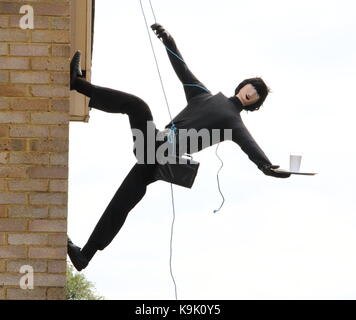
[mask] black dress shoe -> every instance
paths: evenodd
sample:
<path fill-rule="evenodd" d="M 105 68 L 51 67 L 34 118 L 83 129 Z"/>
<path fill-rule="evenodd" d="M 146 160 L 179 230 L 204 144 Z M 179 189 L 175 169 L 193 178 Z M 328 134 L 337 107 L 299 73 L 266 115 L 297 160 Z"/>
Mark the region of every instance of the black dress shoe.
<path fill-rule="evenodd" d="M 80 78 L 82 75 L 82 73 L 80 65 L 81 53 L 80 51 L 76 51 L 76 53 L 74 54 L 70 64 L 70 90 L 74 90 L 74 83 L 76 79 L 79 75 Z"/>
<path fill-rule="evenodd" d="M 69 257 L 73 265 L 76 269 L 77 271 L 81 271 L 82 269 L 86 268 L 89 263 L 88 259 L 85 257 L 81 251 L 81 248 L 77 246 L 73 243 L 69 237 L 68 236 L 68 241 L 67 248 Z"/>

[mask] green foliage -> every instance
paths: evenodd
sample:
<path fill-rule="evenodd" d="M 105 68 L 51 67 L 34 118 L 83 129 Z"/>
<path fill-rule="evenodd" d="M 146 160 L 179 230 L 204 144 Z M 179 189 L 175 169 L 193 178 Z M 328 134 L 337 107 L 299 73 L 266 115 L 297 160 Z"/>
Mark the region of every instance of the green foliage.
<path fill-rule="evenodd" d="M 87 280 L 84 274 L 79 273 L 75 271 L 73 266 L 71 264 L 67 264 L 67 290 L 66 294 L 67 300 L 104 300 L 104 297 L 98 296 L 95 292 L 95 287 L 93 283 Z"/>

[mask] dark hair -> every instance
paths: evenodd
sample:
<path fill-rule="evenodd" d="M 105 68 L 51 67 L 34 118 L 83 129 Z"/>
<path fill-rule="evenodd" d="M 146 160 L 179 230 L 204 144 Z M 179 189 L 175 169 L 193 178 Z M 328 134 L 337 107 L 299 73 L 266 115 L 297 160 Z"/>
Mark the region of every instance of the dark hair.
<path fill-rule="evenodd" d="M 250 111 L 254 111 L 258 110 L 265 100 L 270 90 L 262 79 L 258 77 L 247 79 L 246 79 L 240 83 L 236 89 L 235 90 L 235 95 L 237 95 L 241 88 L 243 88 L 245 85 L 250 84 L 255 88 L 259 96 L 259 97 L 258 101 L 253 104 L 244 107 L 245 110 Z"/>

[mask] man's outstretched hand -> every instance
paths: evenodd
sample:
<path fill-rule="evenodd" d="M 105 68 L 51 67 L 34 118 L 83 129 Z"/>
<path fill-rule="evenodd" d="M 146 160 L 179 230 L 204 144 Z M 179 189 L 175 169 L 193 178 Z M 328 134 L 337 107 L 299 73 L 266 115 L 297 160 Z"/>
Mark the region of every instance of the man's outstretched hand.
<path fill-rule="evenodd" d="M 279 168 L 279 166 L 277 165 L 263 165 L 261 168 L 262 172 L 266 175 L 271 176 L 278 178 L 286 178 L 290 177 L 291 174 L 287 172 L 278 172 L 274 170 Z"/>
<path fill-rule="evenodd" d="M 164 41 L 165 41 L 171 38 L 171 35 L 165 30 L 163 26 L 157 23 L 156 23 L 152 25 L 151 28 L 155 33 L 158 38 L 163 40 Z"/>

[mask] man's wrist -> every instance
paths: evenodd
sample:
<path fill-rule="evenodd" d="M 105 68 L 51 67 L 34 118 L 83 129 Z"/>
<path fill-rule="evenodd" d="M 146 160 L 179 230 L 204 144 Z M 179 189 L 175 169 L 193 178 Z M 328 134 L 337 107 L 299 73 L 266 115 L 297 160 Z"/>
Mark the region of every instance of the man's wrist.
<path fill-rule="evenodd" d="M 272 165 L 271 163 L 262 163 L 264 164 L 260 164 L 258 167 L 259 169 L 263 171 L 264 170 L 269 169 L 273 166 Z"/>

